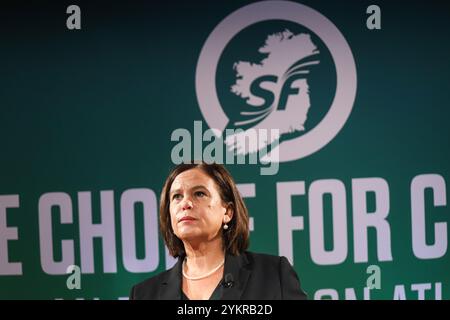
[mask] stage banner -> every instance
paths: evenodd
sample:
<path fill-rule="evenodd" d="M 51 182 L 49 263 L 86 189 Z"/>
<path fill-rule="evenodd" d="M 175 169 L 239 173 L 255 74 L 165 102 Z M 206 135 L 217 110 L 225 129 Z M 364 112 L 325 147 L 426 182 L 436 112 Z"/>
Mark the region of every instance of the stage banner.
<path fill-rule="evenodd" d="M 259 1 L 159 1 L 63 1 L 1 4 L 0 189 L 0 299 L 127 299 L 132 286 L 171 267 L 176 261 L 168 254 L 159 231 L 158 206 L 162 186 L 171 168 L 182 162 L 196 160 L 223 163 L 233 175 L 250 213 L 250 251 L 286 256 L 296 270 L 309 299 L 374 300 L 450 300 L 450 255 L 449 251 L 450 113 L 450 4 L 444 1 L 326 1 Z"/>

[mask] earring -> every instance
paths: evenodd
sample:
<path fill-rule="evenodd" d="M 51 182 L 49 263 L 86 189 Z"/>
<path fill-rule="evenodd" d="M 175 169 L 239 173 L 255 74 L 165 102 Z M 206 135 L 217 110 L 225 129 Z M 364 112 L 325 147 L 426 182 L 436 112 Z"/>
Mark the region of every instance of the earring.
<path fill-rule="evenodd" d="M 224 224 L 223 229 L 226 230 L 229 228 L 227 224 Z"/>

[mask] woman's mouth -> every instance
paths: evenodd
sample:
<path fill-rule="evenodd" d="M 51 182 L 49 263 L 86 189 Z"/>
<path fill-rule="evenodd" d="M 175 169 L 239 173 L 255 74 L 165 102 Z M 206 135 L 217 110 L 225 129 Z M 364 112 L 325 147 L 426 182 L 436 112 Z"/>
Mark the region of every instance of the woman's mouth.
<path fill-rule="evenodd" d="M 194 218 L 189 216 L 185 216 L 178 220 L 179 223 L 185 221 L 193 221 L 197 219 Z"/>

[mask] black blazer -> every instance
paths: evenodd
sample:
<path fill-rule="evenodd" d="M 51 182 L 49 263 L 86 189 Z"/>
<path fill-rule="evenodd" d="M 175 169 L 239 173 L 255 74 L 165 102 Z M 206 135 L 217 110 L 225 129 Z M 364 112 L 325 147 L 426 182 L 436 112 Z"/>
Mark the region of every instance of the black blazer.
<path fill-rule="evenodd" d="M 226 255 L 224 270 L 224 278 L 221 283 L 223 287 L 222 300 L 252 300 L 307 299 L 306 293 L 301 288 L 299 280 L 295 271 L 285 257 L 281 257 L 263 254 L 258 254 L 249 252 L 245 252 L 239 256 Z M 181 300 L 182 266 L 182 259 L 179 259 L 175 266 L 170 269 L 134 286 L 131 291 L 130 298 L 140 300 L 146 299 L 159 300 Z"/>

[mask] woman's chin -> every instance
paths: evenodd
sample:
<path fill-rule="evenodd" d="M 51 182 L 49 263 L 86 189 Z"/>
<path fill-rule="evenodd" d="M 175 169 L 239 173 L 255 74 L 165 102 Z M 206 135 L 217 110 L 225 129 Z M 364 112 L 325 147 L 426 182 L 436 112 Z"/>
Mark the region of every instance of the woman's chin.
<path fill-rule="evenodd" d="M 198 229 L 188 226 L 180 228 L 179 227 L 178 233 L 178 237 L 182 240 L 188 241 L 199 237 L 200 233 Z"/>

